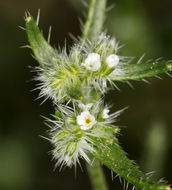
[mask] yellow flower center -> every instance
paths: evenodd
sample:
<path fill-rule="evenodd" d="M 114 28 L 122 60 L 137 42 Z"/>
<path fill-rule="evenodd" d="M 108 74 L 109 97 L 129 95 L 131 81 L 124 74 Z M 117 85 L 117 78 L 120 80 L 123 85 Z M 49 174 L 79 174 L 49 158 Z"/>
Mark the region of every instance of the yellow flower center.
<path fill-rule="evenodd" d="M 93 121 L 89 118 L 85 118 L 85 124 L 88 125 Z"/>

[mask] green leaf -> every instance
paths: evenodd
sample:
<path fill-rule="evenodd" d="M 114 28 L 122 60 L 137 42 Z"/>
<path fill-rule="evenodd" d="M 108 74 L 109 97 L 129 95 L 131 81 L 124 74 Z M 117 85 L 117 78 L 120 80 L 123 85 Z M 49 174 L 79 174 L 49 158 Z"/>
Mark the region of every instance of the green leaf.
<path fill-rule="evenodd" d="M 57 53 L 48 43 L 44 38 L 37 25 L 33 18 L 30 16 L 29 16 L 25 19 L 26 21 L 26 31 L 28 39 L 29 42 L 32 50 L 37 60 L 40 64 L 41 66 L 45 67 L 45 66 L 53 64 L 55 62 L 57 62 Z"/>
<path fill-rule="evenodd" d="M 93 42 L 102 31 L 103 26 L 104 22 L 104 19 L 106 7 L 106 0 L 90 0 L 89 8 L 88 11 L 88 15 L 85 24 L 83 28 L 83 32 L 81 40 L 81 44 L 84 44 L 86 40 Z"/>
<path fill-rule="evenodd" d="M 147 78 L 148 77 L 152 77 L 162 73 L 166 73 L 172 69 L 172 64 L 166 61 L 158 61 L 160 62 L 154 61 L 156 62 L 151 62 L 139 63 L 141 64 L 136 63 L 122 64 L 119 69 L 120 72 L 119 73 L 117 68 L 116 72 L 113 72 L 110 77 L 112 79 L 110 80 L 117 81 L 134 80 Z"/>
<path fill-rule="evenodd" d="M 138 168 L 131 160 L 129 160 L 124 152 L 118 144 L 117 140 L 113 139 L 113 141 L 112 141 L 108 139 L 98 138 L 94 138 L 95 149 L 96 151 L 94 156 L 98 159 L 106 166 L 118 175 L 125 179 L 130 183 L 139 188 L 147 190 L 170 190 L 170 186 L 167 185 L 162 183 L 153 181 L 153 180 L 141 171 Z"/>

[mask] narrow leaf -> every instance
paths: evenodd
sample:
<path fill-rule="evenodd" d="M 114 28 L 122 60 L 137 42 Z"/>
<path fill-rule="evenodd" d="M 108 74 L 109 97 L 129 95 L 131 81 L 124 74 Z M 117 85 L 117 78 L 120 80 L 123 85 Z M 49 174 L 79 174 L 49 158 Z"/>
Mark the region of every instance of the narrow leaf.
<path fill-rule="evenodd" d="M 26 21 L 26 31 L 28 39 L 29 42 L 32 50 L 37 60 L 40 64 L 42 66 L 50 65 L 51 64 L 55 61 L 57 61 L 57 53 L 48 43 L 44 38 L 37 25 L 33 18 L 30 16 L 25 19 Z"/>
<path fill-rule="evenodd" d="M 96 154 L 95 152 L 95 157 L 101 161 L 101 162 L 118 175 L 125 179 L 130 183 L 139 188 L 147 190 L 170 190 L 169 186 L 165 184 L 157 182 L 155 182 L 149 177 L 141 171 L 138 168 L 132 161 L 128 159 L 124 152 L 118 144 L 117 140 L 113 139 L 109 140 L 100 138 L 94 138 L 95 146 Z"/>
<path fill-rule="evenodd" d="M 141 63 L 139 64 L 135 63 L 123 64 L 118 67 L 111 75 L 111 80 L 116 81 L 132 80 L 143 79 L 149 77 L 155 76 L 162 73 L 166 73 L 172 69 L 172 65 L 169 63 L 165 61 L 163 61 L 155 62 L 157 61 L 149 63 L 151 62 Z"/>

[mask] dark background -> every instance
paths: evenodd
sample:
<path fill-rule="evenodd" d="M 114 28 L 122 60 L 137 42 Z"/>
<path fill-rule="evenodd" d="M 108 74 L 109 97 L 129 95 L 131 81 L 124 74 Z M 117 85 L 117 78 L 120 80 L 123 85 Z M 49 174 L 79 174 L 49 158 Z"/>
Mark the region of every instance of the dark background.
<path fill-rule="evenodd" d="M 81 34 L 79 18 L 83 20 L 86 9 L 82 4 L 80 0 L 0 0 L 0 111 L 0 190 L 47 190 L 90 189 L 90 183 L 83 163 L 83 168 L 77 168 L 76 176 L 74 169 L 65 169 L 59 173 L 58 168 L 54 171 L 54 161 L 51 161 L 51 156 L 49 152 L 52 148 L 48 141 L 41 138 L 40 135 L 46 136 L 46 132 L 47 128 L 44 123 L 44 119 L 40 115 L 48 117 L 54 111 L 51 101 L 46 102 L 40 106 L 41 100 L 36 100 L 39 91 L 30 91 L 35 88 L 36 82 L 32 80 L 34 73 L 30 72 L 29 66 L 37 65 L 34 59 L 30 56 L 31 52 L 29 49 L 20 49 L 19 47 L 27 44 L 26 34 L 17 26 L 24 26 L 24 14 L 27 9 L 36 18 L 37 12 L 39 8 L 41 9 L 40 26 L 44 33 L 44 37 L 48 35 L 48 29 L 51 24 L 53 28 L 51 41 L 51 45 L 63 47 L 66 38 L 68 48 L 72 43 L 69 32 L 76 36 Z M 172 78 L 164 74 L 161 80 L 153 78 L 149 80 L 151 84 L 143 82 L 132 82 L 134 89 L 132 89 L 125 83 L 116 83 L 121 90 L 119 93 L 117 90 L 112 91 L 106 96 L 107 100 L 114 104 L 113 111 L 115 111 L 129 105 L 129 109 L 122 115 L 121 115 L 117 124 L 121 125 L 121 134 L 119 137 L 120 142 L 125 151 L 129 153 L 129 157 L 141 166 L 142 170 L 146 171 L 157 171 L 154 176 L 155 178 L 166 177 L 165 179 L 172 183 L 172 166 L 171 162 L 172 158 L 172 116 L 171 112 L 172 102 Z M 115 4 L 114 8 L 108 12 L 105 24 L 110 34 L 114 35 L 120 43 L 125 45 L 120 52 L 121 55 L 134 56 L 138 59 L 143 53 L 146 53 L 146 59 L 163 57 L 166 61 L 172 59 L 172 0 L 109 0 L 108 5 Z M 111 172 L 105 168 L 106 175 L 109 180 L 110 189 L 122 189 L 123 187 L 117 178 L 113 181 L 111 179 Z"/>

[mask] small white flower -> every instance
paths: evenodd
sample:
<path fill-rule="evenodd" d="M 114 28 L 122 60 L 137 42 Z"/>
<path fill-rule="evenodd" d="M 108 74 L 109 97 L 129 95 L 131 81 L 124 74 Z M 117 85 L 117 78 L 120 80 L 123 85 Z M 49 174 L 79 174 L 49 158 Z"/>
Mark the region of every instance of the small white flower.
<path fill-rule="evenodd" d="M 83 111 L 78 117 L 77 115 L 77 122 L 79 126 L 80 124 L 80 128 L 83 130 L 88 130 L 93 127 L 94 124 L 96 124 L 96 121 L 94 116 L 89 113 L 91 112 L 87 111 Z"/>
<path fill-rule="evenodd" d="M 106 58 L 106 62 L 109 68 L 110 67 L 111 68 L 117 66 L 119 62 L 119 60 L 120 60 L 118 55 L 114 54 L 111 55 Z"/>
<path fill-rule="evenodd" d="M 83 63 L 81 64 L 89 70 L 94 71 L 100 70 L 98 69 L 102 66 L 101 65 L 100 55 L 96 53 L 90 53 L 85 60 L 86 61 Z"/>
<path fill-rule="evenodd" d="M 103 119 L 105 119 L 109 118 L 109 114 L 107 113 L 109 113 L 109 109 L 105 108 L 103 111 L 102 115 Z"/>
<path fill-rule="evenodd" d="M 90 109 L 91 108 L 93 104 L 91 103 L 84 105 L 86 104 L 79 103 L 78 107 L 79 105 L 79 109 L 80 108 L 85 111 Z"/>

